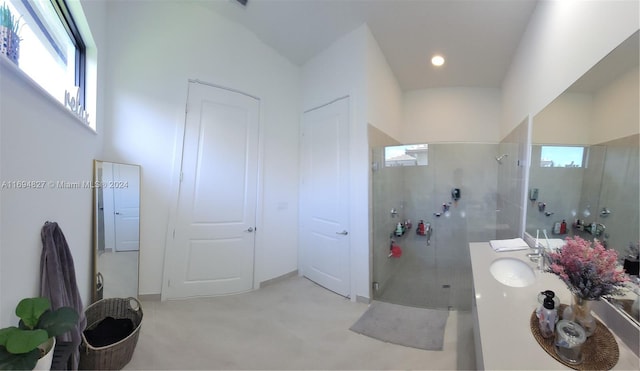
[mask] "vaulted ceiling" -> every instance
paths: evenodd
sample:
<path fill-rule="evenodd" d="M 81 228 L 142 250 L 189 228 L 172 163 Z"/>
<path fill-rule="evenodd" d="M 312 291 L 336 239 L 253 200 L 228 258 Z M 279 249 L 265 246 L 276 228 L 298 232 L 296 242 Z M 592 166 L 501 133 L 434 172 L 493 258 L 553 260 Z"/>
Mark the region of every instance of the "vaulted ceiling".
<path fill-rule="evenodd" d="M 250 0 L 245 8 L 234 0 L 200 0 L 199 3 L 250 29 L 264 42 L 297 65 L 301 65 L 329 46 L 343 35 L 366 23 L 379 44 L 401 87 L 404 91 L 440 87 L 500 87 L 538 0 Z M 446 58 L 446 64 L 438 69 L 431 66 L 430 58 L 438 52 Z"/>

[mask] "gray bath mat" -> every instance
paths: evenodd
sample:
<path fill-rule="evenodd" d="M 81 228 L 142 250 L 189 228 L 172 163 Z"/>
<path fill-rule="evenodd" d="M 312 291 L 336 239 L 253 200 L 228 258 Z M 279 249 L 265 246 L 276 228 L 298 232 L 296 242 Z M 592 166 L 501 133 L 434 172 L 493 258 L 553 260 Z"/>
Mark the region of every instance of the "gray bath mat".
<path fill-rule="evenodd" d="M 443 346 L 445 327 L 449 312 L 444 310 L 425 309 L 398 305 L 377 301 L 373 301 L 368 309 L 350 329 L 355 332 L 387 342 L 420 349 L 431 350 L 442 350 Z"/>

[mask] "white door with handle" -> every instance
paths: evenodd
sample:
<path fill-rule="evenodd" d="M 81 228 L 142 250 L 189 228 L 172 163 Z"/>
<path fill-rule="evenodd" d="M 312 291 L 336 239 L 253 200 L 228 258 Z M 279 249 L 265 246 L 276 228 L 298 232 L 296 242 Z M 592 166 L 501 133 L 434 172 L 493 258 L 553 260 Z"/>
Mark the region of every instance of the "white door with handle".
<path fill-rule="evenodd" d="M 182 160 L 182 170 L 173 242 L 168 251 L 165 271 L 168 277 L 164 287 L 163 298 L 170 299 L 203 296 L 213 296 L 247 291 L 253 288 L 255 231 L 257 198 L 259 121 L 259 102 L 256 98 L 237 92 L 197 82 L 190 82 L 189 88 Z"/>
<path fill-rule="evenodd" d="M 350 247 L 348 202 L 349 150 L 349 98 L 342 98 L 331 103 L 304 113 L 302 126 L 301 181 L 301 224 L 300 228 L 301 262 L 301 271 L 304 276 L 334 292 L 347 297 L 350 296 Z"/>

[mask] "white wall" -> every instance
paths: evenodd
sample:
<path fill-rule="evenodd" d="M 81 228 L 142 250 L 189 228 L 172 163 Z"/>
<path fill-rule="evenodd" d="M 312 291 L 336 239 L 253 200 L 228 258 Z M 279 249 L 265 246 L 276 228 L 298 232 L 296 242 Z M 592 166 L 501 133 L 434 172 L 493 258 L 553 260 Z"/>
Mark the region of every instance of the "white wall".
<path fill-rule="evenodd" d="M 637 108 L 639 99 L 639 80 L 638 67 L 609 83 L 595 94 L 566 92 L 562 94 L 535 116 L 533 135 L 533 143 L 542 144 L 564 144 L 587 145 L 601 143 L 639 133 L 640 113 Z"/>
<path fill-rule="evenodd" d="M 366 53 L 367 51 L 366 61 L 367 65 L 366 74 L 367 108 L 368 109 L 367 116 L 368 123 L 382 131 L 393 138 L 399 140 L 403 137 L 402 133 L 403 113 L 403 93 L 397 80 L 377 42 L 367 27 L 366 38 L 367 44 Z"/>
<path fill-rule="evenodd" d="M 640 113 L 638 110 L 638 103 L 640 100 L 640 93 L 639 84 L 640 78 L 639 69 L 635 68 L 622 76 L 596 93 L 594 97 L 592 125 L 590 132 L 590 144 L 597 144 L 639 133 L 640 131 Z"/>
<path fill-rule="evenodd" d="M 501 94 L 499 89 L 483 88 L 439 88 L 405 92 L 404 97 L 404 124 L 402 132 L 402 138 L 404 143 L 426 142 L 430 143 L 443 142 L 478 142 L 495 143 L 499 142 L 499 125 L 501 117 Z"/>
<path fill-rule="evenodd" d="M 0 66 L 0 181 L 38 180 L 76 182 L 92 180 L 93 159 L 101 150 L 102 138 L 83 125 L 57 101 L 29 82 L 27 77 L 2 60 Z M 64 189 L 53 187 L 47 183 L 43 189 L 0 189 L 0 225 L 2 229 L 0 236 L 0 327 L 16 324 L 15 307 L 19 300 L 26 297 L 39 295 L 40 283 L 41 229 L 46 220 L 58 222 L 66 238 L 73 256 L 78 285 L 84 305 L 89 304 L 91 288 L 92 228 L 91 222 L 92 204 L 92 189 Z M 98 15 L 102 4 L 84 3 L 83 7 L 87 18 L 92 24 L 93 39 L 99 48 L 103 45 L 104 23 Z M 101 122 L 100 113 L 91 119 Z"/>
<path fill-rule="evenodd" d="M 21 298 L 40 295 L 40 259 L 42 246 L 40 232 L 45 221 L 57 221 L 64 233 L 73 256 L 79 289 L 84 303 L 89 304 L 91 276 L 90 264 L 92 255 L 91 233 L 92 189 L 62 189 L 48 183 L 57 181 L 76 182 L 92 180 L 92 163 L 99 139 L 97 135 L 82 125 L 58 103 L 44 97 L 42 92 L 35 90 L 22 79 L 3 67 L 0 77 L 0 86 L 3 92 L 0 104 L 0 119 L 2 135 L 1 181 L 40 180 L 47 182 L 42 189 L 1 189 L 2 205 L 0 222 L 2 226 L 1 245 L 2 316 L 0 323 L 7 325 L 13 322 L 15 306 Z"/>
<path fill-rule="evenodd" d="M 108 2 L 108 18 L 110 23 L 118 26 L 110 29 L 109 42 L 108 84 L 106 97 L 105 160 L 140 164 L 142 169 L 140 287 L 140 294 L 156 294 L 161 292 L 166 236 L 171 207 L 175 204 L 179 163 L 173 163 L 181 149 L 188 78 L 198 79 L 260 97 L 263 146 L 262 191 L 261 209 L 255 253 L 255 279 L 257 283 L 297 270 L 297 239 L 298 171 L 299 69 L 260 41 L 245 28 L 223 18 L 197 3 L 159 2 Z"/>
<path fill-rule="evenodd" d="M 620 1 L 543 1 L 539 2 L 527 28 L 502 87 L 503 113 L 501 123 L 501 137 L 505 136 L 528 114 L 535 115 L 614 48 L 639 28 L 640 2 L 632 0 Z"/>
<path fill-rule="evenodd" d="M 535 144 L 561 144 L 588 145 L 590 134 L 592 117 L 593 95 L 585 93 L 567 93 L 563 94 L 556 99 L 535 116 L 532 134 L 532 142 Z"/>

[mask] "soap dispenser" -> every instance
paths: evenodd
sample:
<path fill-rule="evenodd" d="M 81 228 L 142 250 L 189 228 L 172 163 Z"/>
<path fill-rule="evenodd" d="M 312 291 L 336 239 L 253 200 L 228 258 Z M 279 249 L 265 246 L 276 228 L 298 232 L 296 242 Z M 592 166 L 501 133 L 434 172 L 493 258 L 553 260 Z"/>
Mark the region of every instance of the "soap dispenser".
<path fill-rule="evenodd" d="M 540 304 L 538 308 L 536 310 L 536 315 L 539 319 L 540 317 L 540 312 L 544 309 L 543 305 L 546 298 L 550 298 L 554 302 L 554 306 L 556 309 L 560 308 L 560 303 L 559 299 L 552 290 L 546 290 L 539 293 L 537 299 Z"/>
<path fill-rule="evenodd" d="M 550 338 L 554 336 L 555 328 L 556 323 L 558 319 L 557 311 L 555 307 L 555 303 L 553 299 L 549 297 L 545 297 L 543 305 L 543 309 L 540 311 L 539 320 L 539 327 L 541 335 L 545 338 Z"/>

